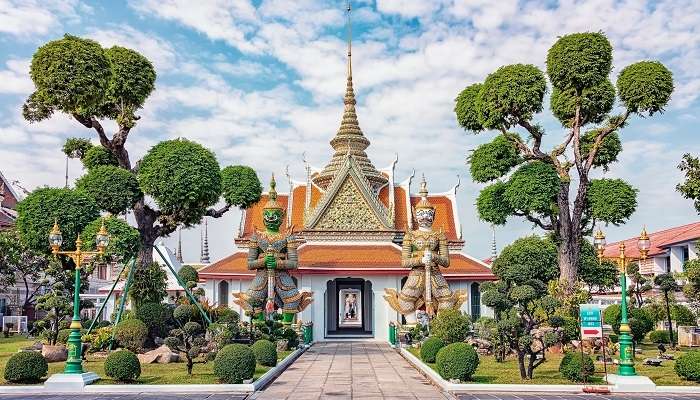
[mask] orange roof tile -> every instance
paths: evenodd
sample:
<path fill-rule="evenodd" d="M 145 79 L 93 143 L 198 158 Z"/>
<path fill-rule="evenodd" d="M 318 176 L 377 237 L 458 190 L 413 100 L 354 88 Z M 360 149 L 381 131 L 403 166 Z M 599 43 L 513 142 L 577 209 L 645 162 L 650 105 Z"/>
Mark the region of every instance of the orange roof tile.
<path fill-rule="evenodd" d="M 363 274 L 379 273 L 383 274 L 404 275 L 408 273 L 408 269 L 401 267 L 401 252 L 399 248 L 391 244 L 379 243 L 375 245 L 320 244 L 303 245 L 299 249 L 300 266 L 294 274 L 313 274 L 336 273 L 343 271 L 359 271 Z M 460 253 L 451 253 L 450 258 L 450 267 L 443 270 L 443 274 L 449 279 L 491 280 L 495 278 L 488 267 L 478 261 Z M 240 251 L 198 271 L 203 278 L 234 276 L 251 280 L 254 273 L 247 269 L 247 252 Z"/>
<path fill-rule="evenodd" d="M 394 194 L 395 202 L 395 225 L 396 229 L 404 232 L 408 229 L 407 222 L 406 197 L 406 192 L 403 188 L 399 187 L 395 187 L 395 196 Z"/>
<path fill-rule="evenodd" d="M 458 236 L 460 232 L 456 232 L 455 221 L 452 204 L 451 200 L 446 196 L 432 196 L 428 195 L 428 200 L 432 203 L 435 208 L 435 220 L 433 225 L 433 229 L 443 229 L 446 235 L 448 240 L 459 240 Z M 420 196 L 411 196 L 411 206 L 414 207 L 420 200 Z M 414 217 L 412 215 L 414 226 L 418 226 Z"/>
<path fill-rule="evenodd" d="M 666 252 L 666 248 L 673 244 L 692 240 L 700 238 L 700 221 L 655 232 L 649 233 L 650 243 L 650 249 L 648 255 L 653 256 L 661 254 Z M 625 254 L 630 257 L 639 257 L 640 255 L 637 244 L 638 236 L 609 244 L 605 247 L 604 257 L 614 257 L 619 255 L 619 244 L 624 241 L 625 247 Z"/>
<path fill-rule="evenodd" d="M 243 236 L 247 236 L 255 232 L 255 231 L 264 229 L 264 225 L 262 217 L 262 210 L 268 199 L 268 194 L 263 194 L 260 200 L 246 210 L 245 216 L 245 220 L 243 228 Z M 288 207 L 288 195 L 284 194 L 279 194 L 277 200 L 286 210 Z M 280 230 L 284 233 L 287 229 L 286 224 L 283 223 Z"/>

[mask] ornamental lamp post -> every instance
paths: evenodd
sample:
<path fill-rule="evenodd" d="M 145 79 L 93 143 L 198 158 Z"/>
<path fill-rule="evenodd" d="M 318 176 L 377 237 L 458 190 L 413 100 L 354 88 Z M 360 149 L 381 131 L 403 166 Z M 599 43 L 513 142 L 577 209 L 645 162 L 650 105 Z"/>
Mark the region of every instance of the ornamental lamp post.
<path fill-rule="evenodd" d="M 604 259 L 613 260 L 617 260 L 620 271 L 619 283 L 621 288 L 621 302 L 620 309 L 621 317 L 619 341 L 620 347 L 620 360 L 617 373 L 621 376 L 635 376 L 637 375 L 634 365 L 634 356 L 632 348 L 632 337 L 627 314 L 627 300 L 626 267 L 628 262 L 646 260 L 650 246 L 650 239 L 644 227 L 637 241 L 637 246 L 640 254 L 640 258 L 630 257 L 625 254 L 625 243 L 620 241 L 619 248 L 619 256 L 605 257 L 604 253 L 606 245 L 606 241 L 603 233 L 599 228 L 594 237 L 594 245 L 600 262 Z"/>
<path fill-rule="evenodd" d="M 97 251 L 86 251 L 82 250 L 82 241 L 78 235 L 75 245 L 76 250 L 72 251 L 60 251 L 63 242 L 63 238 L 56 219 L 52 229 L 49 235 L 49 242 L 54 256 L 63 255 L 67 256 L 73 260 L 76 266 L 75 271 L 73 311 L 73 317 L 70 326 L 71 332 L 69 336 L 67 344 L 68 352 L 68 357 L 64 371 L 65 374 L 83 374 L 82 359 L 82 350 L 81 331 L 82 327 L 80 315 L 80 300 L 79 296 L 81 283 L 81 267 L 84 261 L 89 257 L 103 255 L 105 250 L 109 243 L 109 235 L 104 224 L 103 218 L 100 230 L 96 234 L 96 243 Z"/>

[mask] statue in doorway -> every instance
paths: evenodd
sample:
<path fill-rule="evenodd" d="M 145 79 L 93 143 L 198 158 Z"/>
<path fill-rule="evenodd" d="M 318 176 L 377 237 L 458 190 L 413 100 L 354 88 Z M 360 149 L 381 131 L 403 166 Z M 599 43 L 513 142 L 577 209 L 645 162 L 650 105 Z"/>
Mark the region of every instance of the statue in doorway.
<path fill-rule="evenodd" d="M 423 309 L 429 318 L 433 317 L 437 311 L 452 308 L 459 308 L 466 299 L 464 291 L 451 291 L 446 280 L 440 271 L 440 267 L 448 268 L 449 264 L 449 253 L 447 240 L 443 231 L 434 231 L 432 227 L 435 217 L 435 208 L 429 201 L 426 181 L 423 176 L 420 192 L 421 198 L 415 209 L 415 218 L 419 229 L 405 233 L 402 249 L 402 267 L 411 268 L 407 281 L 399 293 L 394 289 L 385 289 L 385 298 L 392 308 L 406 317 L 408 323 L 413 324 L 417 323 L 416 312 Z"/>
<path fill-rule="evenodd" d="M 246 293 L 234 293 L 234 302 L 247 311 L 260 318 L 268 317 L 279 308 L 283 314 L 283 323 L 287 325 L 291 324 L 295 314 L 304 310 L 312 300 L 312 292 L 299 292 L 288 271 L 298 267 L 298 257 L 297 252 L 298 240 L 292 235 L 287 236 L 279 231 L 284 218 L 285 211 L 277 200 L 276 185 L 273 174 L 270 184 L 270 188 L 267 202 L 263 208 L 263 221 L 266 228 L 264 232 L 257 231 L 250 239 L 248 249 L 248 268 L 256 271 L 256 275 Z"/>

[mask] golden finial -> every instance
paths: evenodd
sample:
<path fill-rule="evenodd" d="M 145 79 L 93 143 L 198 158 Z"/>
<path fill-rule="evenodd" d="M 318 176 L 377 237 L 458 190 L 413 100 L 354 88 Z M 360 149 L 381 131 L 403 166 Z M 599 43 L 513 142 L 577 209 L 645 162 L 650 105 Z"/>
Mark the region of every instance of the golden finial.
<path fill-rule="evenodd" d="M 278 203 L 277 198 L 277 193 L 275 189 L 276 187 L 276 183 L 273 172 L 270 182 L 270 188 L 268 194 L 268 200 L 263 209 L 282 209 L 282 206 Z"/>
<path fill-rule="evenodd" d="M 434 206 L 429 202 L 428 197 L 427 182 L 423 173 L 422 178 L 420 185 L 420 189 L 419 193 L 421 197 L 421 199 L 415 207 L 417 209 L 434 209 Z"/>

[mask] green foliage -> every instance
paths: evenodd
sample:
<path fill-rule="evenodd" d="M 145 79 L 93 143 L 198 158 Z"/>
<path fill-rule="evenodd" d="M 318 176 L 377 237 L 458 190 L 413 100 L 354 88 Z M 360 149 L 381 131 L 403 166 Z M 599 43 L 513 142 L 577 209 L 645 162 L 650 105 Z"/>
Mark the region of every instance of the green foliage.
<path fill-rule="evenodd" d="M 38 252 L 30 249 L 20 239 L 19 232 L 15 229 L 7 229 L 5 230 L 0 230 L 0 287 L 9 288 L 16 284 L 28 284 L 29 288 L 22 296 L 18 296 L 17 301 L 20 306 L 33 305 L 36 301 L 36 297 L 46 286 L 49 282 L 45 279 L 44 272 L 47 268 L 49 264 L 49 257 L 42 252 Z M 31 283 L 35 283 L 33 290 L 31 287 Z"/>
<path fill-rule="evenodd" d="M 464 343 L 452 343 L 440 349 L 435 358 L 436 368 L 439 374 L 446 380 L 455 379 L 462 381 L 469 381 L 479 365 L 479 358 L 477 352 L 471 345 Z"/>
<path fill-rule="evenodd" d="M 547 73 L 551 82 L 555 88 L 562 90 L 573 88 L 580 92 L 587 88 L 591 88 L 599 84 L 607 78 L 612 68 L 612 46 L 604 34 L 589 32 L 585 33 L 577 33 L 561 36 L 548 51 L 547 60 Z"/>
<path fill-rule="evenodd" d="M 457 117 L 458 124 L 465 129 L 476 133 L 485 130 L 481 122 L 479 111 L 477 104 L 483 85 L 479 83 L 477 83 L 466 87 L 465 89 L 460 92 L 455 101 L 456 102 L 454 110 Z"/>
<path fill-rule="evenodd" d="M 252 379 L 255 371 L 256 361 L 253 351 L 247 346 L 240 344 L 231 344 L 226 346 L 218 352 L 214 361 L 214 366 L 213 371 L 222 383 L 236 384 L 240 384 L 243 380 Z"/>
<path fill-rule="evenodd" d="M 567 352 L 562 359 L 560 363 L 559 370 L 562 375 L 569 380 L 575 382 L 580 382 L 585 381 L 594 374 L 595 366 L 590 356 L 586 354 L 582 354 L 579 352 Z"/>
<path fill-rule="evenodd" d="M 628 111 L 642 114 L 646 113 L 650 116 L 657 112 L 663 112 L 665 107 L 669 100 L 674 89 L 673 77 L 671 72 L 661 63 L 657 61 L 640 61 L 623 68 L 618 77 L 617 84 L 620 99 Z"/>
<path fill-rule="evenodd" d="M 443 340 L 437 337 L 430 337 L 421 344 L 420 353 L 421 358 L 424 362 L 429 363 L 434 363 L 437 354 L 439 350 L 445 346 Z"/>
<path fill-rule="evenodd" d="M 183 324 L 192 320 L 196 318 L 198 310 L 197 310 L 196 306 L 189 304 L 182 304 L 175 308 L 173 312 L 173 316 L 179 323 Z"/>
<path fill-rule="evenodd" d="M 198 271 L 193 267 L 189 265 L 183 265 L 179 271 L 178 270 L 178 275 L 180 279 L 181 279 L 183 283 L 188 284 L 191 282 L 195 284 L 199 281 Z"/>
<path fill-rule="evenodd" d="M 496 182 L 482 189 L 477 198 L 476 207 L 480 218 L 485 221 L 497 225 L 505 225 L 507 217 L 513 214 L 514 210 L 505 198 L 505 193 L 508 186 L 505 182 Z"/>
<path fill-rule="evenodd" d="M 556 245 L 549 239 L 533 235 L 518 239 L 511 244 L 503 248 L 500 254 L 493 262 L 492 271 L 501 280 L 518 284 L 531 284 L 538 281 L 543 285 L 537 285 L 540 293 L 546 292 L 546 282 L 557 278 L 558 274 Z"/>
<path fill-rule="evenodd" d="M 552 213 L 555 209 L 556 196 L 559 191 L 561 183 L 559 176 L 553 166 L 540 161 L 533 161 L 522 165 L 513 173 L 504 192 L 504 198 L 510 205 L 512 209 L 521 211 L 527 213 L 536 213 L 548 215 Z"/>
<path fill-rule="evenodd" d="M 133 112 L 142 107 L 146 99 L 153 90 L 156 77 L 156 73 L 150 61 L 136 51 L 117 46 L 113 46 L 104 52 L 110 64 L 112 76 L 105 94 L 104 104 L 100 107 L 100 115 L 114 119 L 124 125 L 129 126 L 133 121 Z"/>
<path fill-rule="evenodd" d="M 675 363 L 674 368 L 678 376 L 684 379 L 692 381 L 700 381 L 700 351 L 696 350 L 692 350 L 678 357 Z"/>
<path fill-rule="evenodd" d="M 23 113 L 28 120 L 39 120 L 47 117 L 46 112 L 35 113 L 38 105 L 48 110 L 58 110 L 69 114 L 74 113 L 82 115 L 99 105 L 103 98 L 112 76 L 109 62 L 101 46 L 96 41 L 80 38 L 66 34 L 63 39 L 51 41 L 40 47 L 33 56 L 30 69 L 30 75 L 36 87 L 36 91 L 25 105 Z"/>
<path fill-rule="evenodd" d="M 67 344 L 68 339 L 71 332 L 71 329 L 65 328 L 67 329 L 60 329 L 58 332 L 57 338 L 56 339 L 57 343 L 63 344 L 63 345 Z"/>
<path fill-rule="evenodd" d="M 533 65 L 515 64 L 501 67 L 492 74 L 488 75 L 482 86 L 477 99 L 477 108 L 481 125 L 487 129 L 501 129 L 516 125 L 522 120 L 530 120 L 534 114 L 541 111 L 544 95 L 546 91 L 546 82 L 543 73 Z"/>
<path fill-rule="evenodd" d="M 100 208 L 114 215 L 120 214 L 131 208 L 143 195 L 140 189 L 135 175 L 131 172 L 125 169 L 109 165 L 105 165 L 92 168 L 88 173 L 76 181 L 76 189 L 80 190 L 92 197 Z"/>
<path fill-rule="evenodd" d="M 187 225 L 198 223 L 204 215 L 207 207 L 216 203 L 221 193 L 221 177 L 218 163 L 213 153 L 199 144 L 183 139 L 177 139 L 162 142 L 154 146 L 141 161 L 138 173 L 139 182 L 143 192 L 153 197 L 160 208 L 161 212 L 175 216 L 174 221 L 179 221 Z"/>
<path fill-rule="evenodd" d="M 606 172 L 610 164 L 617 161 L 617 156 L 622 150 L 622 145 L 619 136 L 617 132 L 610 132 L 602 141 L 593 159 L 593 166 L 597 168 L 602 167 Z M 587 132 L 581 136 L 580 143 L 580 149 L 582 157 L 586 160 L 592 149 L 599 131 L 594 129 Z"/>
<path fill-rule="evenodd" d="M 262 339 L 255 342 L 251 347 L 252 350 L 255 356 L 255 358 L 258 364 L 265 366 L 273 367 L 277 365 L 277 351 L 276 346 L 273 342 L 263 339 Z"/>
<path fill-rule="evenodd" d="M 10 357 L 5 366 L 4 377 L 6 381 L 14 383 L 36 383 L 48 373 L 48 364 L 40 352 L 30 351 L 20 351 Z"/>
<path fill-rule="evenodd" d="M 687 307 L 681 304 L 675 304 L 671 306 L 671 316 L 672 320 L 676 322 L 677 326 L 697 326 L 697 318 L 695 314 Z"/>
<path fill-rule="evenodd" d="M 504 135 L 497 135 L 492 142 L 484 144 L 478 147 L 469 158 L 470 172 L 473 179 L 478 182 L 487 182 L 501 177 L 508 173 L 511 169 L 522 162 L 515 144 Z"/>
<path fill-rule="evenodd" d="M 299 335 L 294 329 L 290 328 L 285 328 L 283 331 L 282 335 L 282 339 L 287 340 L 287 350 L 289 350 L 296 349 L 299 345 Z"/>
<path fill-rule="evenodd" d="M 256 172 L 248 166 L 237 165 L 235 166 L 227 166 L 221 172 L 221 177 L 222 195 L 227 204 L 231 204 L 244 209 L 249 207 L 259 201 L 262 191 L 262 186 Z"/>
<path fill-rule="evenodd" d="M 115 338 L 120 345 L 125 348 L 134 352 L 138 352 L 143 346 L 148 336 L 148 328 L 145 323 L 138 319 L 134 318 L 131 318 L 118 323 L 115 328 Z"/>
<path fill-rule="evenodd" d="M 691 154 L 685 153 L 677 168 L 685 174 L 685 181 L 676 185 L 676 190 L 681 193 L 684 198 L 693 200 L 695 209 L 700 213 L 700 159 L 697 157 L 693 157 Z"/>
<path fill-rule="evenodd" d="M 16 221 L 16 225 L 22 239 L 31 249 L 45 253 L 50 251 L 48 236 L 56 219 L 62 232 L 64 249 L 74 249 L 76 239 L 78 234 L 82 229 L 99 216 L 99 210 L 93 199 L 82 192 L 66 189 L 44 187 L 35 190 L 17 205 L 18 217 Z"/>
<path fill-rule="evenodd" d="M 555 87 L 552 93 L 550 103 L 552 112 L 565 127 L 571 127 L 576 114 L 576 103 L 580 104 L 579 114 L 580 118 L 580 124 L 583 125 L 590 123 L 600 123 L 604 121 L 614 105 L 615 101 L 615 89 L 612 83 L 606 79 L 591 87 L 584 88 L 578 96 L 578 90 L 572 87 L 564 90 Z"/>
<path fill-rule="evenodd" d="M 657 343 L 670 344 L 670 340 L 669 333 L 667 330 L 654 330 L 649 333 L 648 336 L 649 341 L 653 343 Z"/>
<path fill-rule="evenodd" d="M 642 341 L 648 332 L 652 331 L 654 328 L 654 323 L 653 319 L 646 309 L 642 308 L 634 308 L 629 311 L 629 324 L 634 342 L 638 343 Z"/>
<path fill-rule="evenodd" d="M 585 283 L 591 292 L 605 292 L 614 288 L 618 282 L 618 268 L 614 261 L 608 260 L 599 260 L 595 249 L 591 243 L 584 238 L 581 243 L 579 264 L 578 269 L 579 279 Z"/>
<path fill-rule="evenodd" d="M 469 317 L 461 313 L 461 311 L 454 309 L 445 309 L 439 311 L 436 317 L 430 322 L 430 329 L 431 335 L 440 339 L 447 344 L 464 341 L 467 339 L 470 329 L 471 323 Z"/>
<path fill-rule="evenodd" d="M 112 152 L 105 148 L 101 146 L 93 146 L 87 150 L 84 155 L 81 159 L 83 165 L 87 170 L 91 170 L 98 167 L 105 166 L 118 166 L 118 161 Z"/>
<path fill-rule="evenodd" d="M 122 349 L 112 353 L 105 359 L 104 366 L 105 374 L 109 377 L 121 382 L 131 382 L 137 380 L 141 374 L 141 365 L 136 355 L 132 351 Z"/>
<path fill-rule="evenodd" d="M 170 308 L 164 304 L 157 302 L 150 302 L 146 303 L 142 303 L 135 311 L 135 318 L 143 322 L 148 328 L 150 338 L 161 337 L 165 336 L 168 321 L 172 318 L 172 312 Z"/>
<path fill-rule="evenodd" d="M 549 325 L 552 327 L 561 329 L 561 339 L 562 343 L 566 344 L 578 339 L 579 337 L 580 328 L 578 322 L 575 318 L 568 316 L 563 317 L 559 315 L 555 315 L 549 318 Z"/>
<path fill-rule="evenodd" d="M 104 219 L 105 228 L 109 234 L 110 241 L 105 252 L 106 257 L 118 256 L 125 262 L 136 256 L 141 246 L 140 238 L 138 230 L 130 225 L 122 219 L 114 216 L 107 216 Z M 98 218 L 86 226 L 81 233 L 84 248 L 90 250 L 95 249 L 96 245 L 95 240 L 98 231 L 101 229 L 103 218 Z"/>
<path fill-rule="evenodd" d="M 633 213 L 636 209 L 637 203 L 637 190 L 621 179 L 604 179 L 591 179 L 587 193 L 587 201 L 591 210 L 591 215 L 594 219 L 617 225 L 624 223 Z"/>
<path fill-rule="evenodd" d="M 608 337 L 609 341 L 614 344 L 619 342 L 619 338 L 618 334 L 609 334 Z"/>
<path fill-rule="evenodd" d="M 98 323 L 97 328 L 92 331 L 88 336 L 87 334 L 83 335 L 82 340 L 85 343 L 90 343 L 89 352 L 94 352 L 103 351 L 107 349 L 111 341 L 111 337 L 113 329 L 111 326 L 100 326 Z"/>
<path fill-rule="evenodd" d="M 619 335 L 620 322 L 621 318 L 620 313 L 620 304 L 611 304 L 604 310 L 603 315 L 603 320 L 605 324 L 610 325 L 615 333 Z"/>
<path fill-rule="evenodd" d="M 166 287 L 166 273 L 162 267 L 157 263 L 153 262 L 151 264 L 137 268 L 134 272 L 134 278 L 131 286 L 129 292 L 131 299 L 136 307 L 143 303 L 152 302 L 161 302 L 167 296 Z"/>
<path fill-rule="evenodd" d="M 68 157 L 82 159 L 85 155 L 93 146 L 90 140 L 81 138 L 68 138 L 64 144 L 62 148 L 63 153 Z"/>
<path fill-rule="evenodd" d="M 179 320 L 180 323 L 184 323 L 181 328 L 177 328 L 170 331 L 170 336 L 164 339 L 165 345 L 175 352 L 184 353 L 187 360 L 187 372 L 191 376 L 195 358 L 211 349 L 206 346 L 206 341 L 204 337 L 205 332 L 203 328 L 199 323 L 192 321 L 185 322 L 183 320 Z"/>

